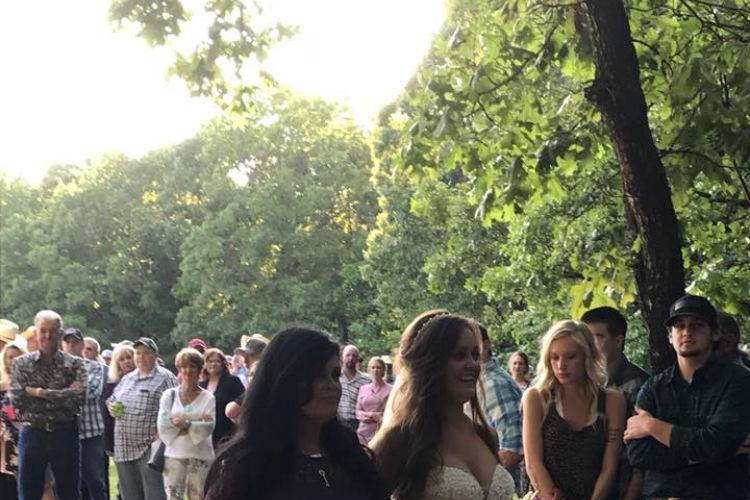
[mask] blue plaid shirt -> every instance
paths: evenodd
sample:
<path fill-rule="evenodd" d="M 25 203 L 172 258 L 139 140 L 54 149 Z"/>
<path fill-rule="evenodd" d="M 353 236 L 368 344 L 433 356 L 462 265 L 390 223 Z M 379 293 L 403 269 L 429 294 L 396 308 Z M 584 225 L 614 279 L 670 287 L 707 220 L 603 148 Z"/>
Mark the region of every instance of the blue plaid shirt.
<path fill-rule="evenodd" d="M 79 417 L 79 439 L 83 440 L 89 438 L 103 435 L 104 427 L 101 405 L 101 397 L 105 379 L 105 372 L 106 366 L 98 362 L 86 359 L 84 359 L 88 382 L 85 394 L 85 399 L 81 409 L 81 413 Z"/>
<path fill-rule="evenodd" d="M 488 423 L 496 430 L 499 438 L 499 449 L 523 454 L 522 435 L 522 422 L 520 410 L 521 391 L 508 373 L 493 358 L 484 364 L 482 372 L 482 378 L 485 394 L 482 402 Z"/>

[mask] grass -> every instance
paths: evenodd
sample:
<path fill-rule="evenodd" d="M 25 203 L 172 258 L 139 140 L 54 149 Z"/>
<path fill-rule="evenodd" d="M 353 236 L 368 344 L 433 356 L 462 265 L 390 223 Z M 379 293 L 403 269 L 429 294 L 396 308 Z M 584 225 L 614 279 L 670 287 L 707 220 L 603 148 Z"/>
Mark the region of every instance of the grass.
<path fill-rule="evenodd" d="M 110 499 L 115 500 L 117 497 L 117 473 L 116 468 L 113 461 L 110 457 L 109 464 L 109 479 Z"/>

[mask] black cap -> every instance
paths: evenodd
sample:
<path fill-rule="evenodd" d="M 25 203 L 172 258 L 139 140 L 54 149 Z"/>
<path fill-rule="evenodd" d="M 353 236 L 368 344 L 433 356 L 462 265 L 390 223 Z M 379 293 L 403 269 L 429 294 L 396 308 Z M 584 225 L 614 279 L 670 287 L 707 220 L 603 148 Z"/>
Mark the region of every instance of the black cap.
<path fill-rule="evenodd" d="M 680 317 L 687 316 L 695 317 L 703 320 L 713 327 L 717 327 L 717 314 L 715 309 L 712 305 L 706 298 L 688 294 L 675 301 L 670 307 L 669 316 L 665 323 L 666 328 L 672 326 Z"/>
<path fill-rule="evenodd" d="M 70 327 L 63 329 L 62 338 L 64 340 L 71 336 L 80 341 L 83 341 L 83 334 L 79 328 L 73 327 Z"/>
<path fill-rule="evenodd" d="M 141 337 L 133 343 L 133 348 L 140 346 L 138 345 L 143 345 L 151 349 L 154 353 L 158 354 L 158 349 L 157 345 L 153 339 L 146 337 Z"/>

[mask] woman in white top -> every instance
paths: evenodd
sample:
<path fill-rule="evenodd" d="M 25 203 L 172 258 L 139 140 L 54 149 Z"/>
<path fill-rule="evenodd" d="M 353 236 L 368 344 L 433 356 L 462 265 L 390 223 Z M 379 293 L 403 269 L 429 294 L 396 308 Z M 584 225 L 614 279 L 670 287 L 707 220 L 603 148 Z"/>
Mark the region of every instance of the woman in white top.
<path fill-rule="evenodd" d="M 199 387 L 198 382 L 204 363 L 202 355 L 196 349 L 184 348 L 175 357 L 175 363 L 180 375 L 180 385 L 164 392 L 161 398 L 158 425 L 159 437 L 165 444 L 164 484 L 167 496 L 171 500 L 183 500 L 187 494 L 187 500 L 202 499 L 205 479 L 214 457 L 212 434 L 215 424 L 215 399 L 211 392 Z"/>
<path fill-rule="evenodd" d="M 514 495 L 514 484 L 510 474 L 499 464 L 497 437 L 486 422 L 477 397 L 477 385 L 481 368 L 480 362 L 481 342 L 479 331 L 474 321 L 438 309 L 418 316 L 402 334 L 397 363 L 401 366 L 399 387 L 393 389 L 392 413 L 370 443 L 380 467 L 382 476 L 396 500 L 508 500 Z M 463 409 L 467 402 L 470 408 L 469 416 Z"/>

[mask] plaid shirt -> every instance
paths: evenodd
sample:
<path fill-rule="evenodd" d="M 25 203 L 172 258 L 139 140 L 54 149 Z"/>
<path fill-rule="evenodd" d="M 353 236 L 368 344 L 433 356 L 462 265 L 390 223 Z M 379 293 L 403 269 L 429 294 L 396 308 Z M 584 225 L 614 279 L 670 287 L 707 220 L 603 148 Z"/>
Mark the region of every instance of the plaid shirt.
<path fill-rule="evenodd" d="M 643 488 L 642 492 L 645 497 L 670 497 L 712 499 L 745 499 L 750 491 L 747 454 L 735 454 L 750 430 L 750 372 L 737 366 L 710 358 L 703 367 L 696 370 L 690 383 L 684 380 L 676 363 L 644 382 L 637 399 L 637 406 L 651 413 L 656 419 L 673 424 L 670 436 L 670 445 L 666 446 L 650 436 L 630 441 L 627 445 L 627 455 L 633 467 L 644 470 Z"/>
<path fill-rule="evenodd" d="M 157 420 L 161 395 L 167 389 L 177 385 L 177 380 L 174 374 L 160 366 L 155 366 L 151 373 L 141 377 L 136 369 L 125 375 L 115 388 L 107 403 L 118 401 L 122 402 L 124 406 L 124 415 L 115 419 L 114 446 L 114 462 L 124 462 L 139 459 L 154 440 L 157 432 Z"/>
<path fill-rule="evenodd" d="M 84 362 L 88 377 L 87 389 L 85 394 L 85 398 L 78 421 L 79 425 L 79 439 L 85 439 L 103 435 L 104 430 L 104 426 L 100 400 L 104 384 L 106 366 L 98 362 L 85 359 Z"/>
<path fill-rule="evenodd" d="M 342 387 L 342 392 L 338 407 L 338 415 L 341 419 L 348 420 L 356 419 L 356 406 L 359 390 L 363 386 L 371 382 L 370 377 L 364 373 L 356 371 L 355 376 L 350 380 L 342 370 L 339 380 Z"/>
<path fill-rule="evenodd" d="M 11 403 L 16 412 L 16 419 L 20 422 L 38 426 L 73 422 L 79 414 L 84 397 L 84 389 L 70 387 L 74 382 L 84 388 L 88 381 L 83 359 L 58 351 L 53 356 L 51 360 L 44 360 L 38 350 L 15 359 L 12 366 L 11 381 Z M 45 398 L 31 396 L 25 392 L 26 387 L 43 388 L 47 394 Z"/>
<path fill-rule="evenodd" d="M 520 410 L 521 394 L 520 389 L 507 372 L 493 358 L 484 364 L 482 372 L 482 378 L 485 394 L 482 402 L 488 423 L 498 432 L 500 450 L 512 451 L 521 454 L 523 453 L 522 436 L 522 423 Z"/>

